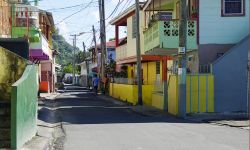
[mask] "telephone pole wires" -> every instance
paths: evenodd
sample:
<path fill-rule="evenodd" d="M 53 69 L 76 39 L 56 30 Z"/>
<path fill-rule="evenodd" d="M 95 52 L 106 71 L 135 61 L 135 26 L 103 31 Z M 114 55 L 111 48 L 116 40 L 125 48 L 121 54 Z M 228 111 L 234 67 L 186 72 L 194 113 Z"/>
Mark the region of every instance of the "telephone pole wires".
<path fill-rule="evenodd" d="M 136 6 L 136 44 L 137 60 L 137 76 L 138 92 L 138 103 L 139 105 L 143 105 L 142 96 L 142 81 L 141 64 L 141 57 L 140 40 L 140 23 L 139 25 L 140 21 L 140 9 L 139 0 L 135 0 Z"/>

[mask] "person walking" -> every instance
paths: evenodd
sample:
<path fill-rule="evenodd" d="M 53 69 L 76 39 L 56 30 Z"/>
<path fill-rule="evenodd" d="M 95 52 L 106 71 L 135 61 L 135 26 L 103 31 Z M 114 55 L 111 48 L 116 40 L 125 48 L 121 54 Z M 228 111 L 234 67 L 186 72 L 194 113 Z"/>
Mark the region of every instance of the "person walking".
<path fill-rule="evenodd" d="M 97 74 L 95 74 L 93 80 L 92 80 L 94 92 L 96 96 L 98 93 L 98 88 L 100 79 L 98 78 Z"/>

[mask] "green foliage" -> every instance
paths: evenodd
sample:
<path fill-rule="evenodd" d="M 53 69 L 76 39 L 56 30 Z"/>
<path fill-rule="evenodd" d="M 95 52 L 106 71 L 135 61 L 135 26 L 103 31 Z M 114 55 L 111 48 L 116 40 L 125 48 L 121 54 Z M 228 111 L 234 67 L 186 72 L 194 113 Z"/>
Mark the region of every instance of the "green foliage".
<path fill-rule="evenodd" d="M 115 77 L 116 75 L 116 62 L 114 60 L 110 60 L 110 63 L 105 65 L 105 73 L 112 77 Z"/>
<path fill-rule="evenodd" d="M 72 73 L 73 72 L 73 68 L 72 64 L 67 64 L 69 65 L 64 66 L 63 71 L 65 73 Z"/>
<path fill-rule="evenodd" d="M 52 37 L 53 41 L 53 45 L 54 49 L 58 50 L 60 54 L 56 57 L 56 63 L 60 64 L 62 67 L 63 73 L 72 73 L 72 65 L 71 65 L 71 69 L 69 64 L 71 64 L 73 63 L 73 53 L 74 47 L 67 42 L 64 38 L 63 36 L 59 35 L 59 33 L 58 28 L 53 35 Z M 79 50 L 79 48 L 76 48 L 76 54 L 78 54 Z"/>
<path fill-rule="evenodd" d="M 108 64 L 106 64 L 105 69 L 105 73 L 110 76 L 113 77 L 122 78 L 126 78 L 128 77 L 127 72 L 127 66 L 122 66 L 121 68 L 121 72 L 116 72 L 116 62 L 114 60 L 110 60 L 110 63 Z"/>

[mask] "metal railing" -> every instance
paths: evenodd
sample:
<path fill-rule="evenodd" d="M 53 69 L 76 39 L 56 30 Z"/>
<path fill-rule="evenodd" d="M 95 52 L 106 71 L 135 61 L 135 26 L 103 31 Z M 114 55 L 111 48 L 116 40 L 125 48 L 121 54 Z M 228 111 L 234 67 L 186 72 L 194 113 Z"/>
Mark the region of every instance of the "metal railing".
<path fill-rule="evenodd" d="M 203 73 L 201 74 L 205 73 L 207 74 L 208 73 L 212 73 L 212 69 L 211 64 L 208 64 L 204 65 L 200 65 L 199 68 L 199 73 Z"/>

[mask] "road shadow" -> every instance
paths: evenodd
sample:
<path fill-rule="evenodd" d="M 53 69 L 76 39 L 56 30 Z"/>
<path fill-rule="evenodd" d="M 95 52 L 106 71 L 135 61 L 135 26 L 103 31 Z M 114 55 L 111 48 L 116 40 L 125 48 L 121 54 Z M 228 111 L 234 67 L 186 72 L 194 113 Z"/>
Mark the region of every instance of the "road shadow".
<path fill-rule="evenodd" d="M 198 123 L 196 122 L 182 119 L 166 114 L 159 116 L 150 116 L 139 113 L 130 109 L 134 106 L 126 105 L 120 105 L 111 101 L 100 98 L 100 96 L 95 96 L 95 95 L 84 90 L 80 92 L 67 92 L 58 97 L 54 100 L 52 105 L 51 100 L 44 100 L 44 105 L 39 111 L 38 118 L 43 121 L 50 123 L 54 123 L 63 122 L 71 124 L 105 124 L 126 123 Z"/>

